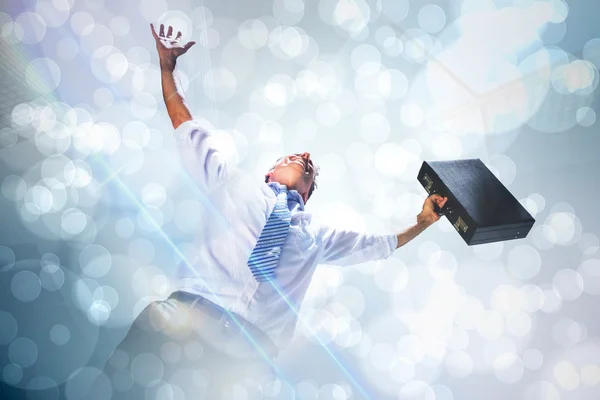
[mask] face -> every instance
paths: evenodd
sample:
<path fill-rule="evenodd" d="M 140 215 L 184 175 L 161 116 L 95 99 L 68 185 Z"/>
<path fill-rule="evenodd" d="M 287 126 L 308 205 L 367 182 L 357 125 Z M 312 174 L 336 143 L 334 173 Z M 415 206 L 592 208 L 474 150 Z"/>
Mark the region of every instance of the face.
<path fill-rule="evenodd" d="M 302 197 L 305 203 L 308 201 L 308 192 L 314 180 L 315 171 L 313 162 L 310 158 L 310 153 L 298 153 L 286 156 L 279 160 L 273 169 L 266 174 L 271 182 L 275 181 L 282 185 L 284 185 L 289 189 L 296 190 Z"/>

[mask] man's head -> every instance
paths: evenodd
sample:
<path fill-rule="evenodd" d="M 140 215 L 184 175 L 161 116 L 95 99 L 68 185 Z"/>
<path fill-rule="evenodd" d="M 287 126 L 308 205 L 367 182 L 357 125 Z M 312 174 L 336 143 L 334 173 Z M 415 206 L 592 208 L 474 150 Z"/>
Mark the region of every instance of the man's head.
<path fill-rule="evenodd" d="M 316 179 L 319 173 L 319 167 L 314 165 L 310 157 L 310 153 L 298 153 L 282 157 L 277 161 L 265 176 L 265 182 L 277 182 L 282 185 L 284 185 L 290 190 L 296 190 L 301 196 L 306 204 L 312 193 L 317 186 Z"/>

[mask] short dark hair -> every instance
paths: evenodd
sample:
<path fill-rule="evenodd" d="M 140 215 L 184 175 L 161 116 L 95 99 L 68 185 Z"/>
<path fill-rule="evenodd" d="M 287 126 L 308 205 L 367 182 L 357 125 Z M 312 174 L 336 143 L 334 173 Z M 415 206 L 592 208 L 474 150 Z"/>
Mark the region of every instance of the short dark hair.
<path fill-rule="evenodd" d="M 307 200 L 310 199 L 311 196 L 314 191 L 314 190 L 318 188 L 317 179 L 317 178 L 319 174 L 320 167 L 313 162 L 314 168 L 315 173 L 313 178 L 313 182 L 310 188 L 308 193 Z M 275 167 L 284 157 L 280 157 L 269 170 L 270 171 L 274 169 Z M 269 183 L 269 177 L 265 175 L 265 183 Z"/>

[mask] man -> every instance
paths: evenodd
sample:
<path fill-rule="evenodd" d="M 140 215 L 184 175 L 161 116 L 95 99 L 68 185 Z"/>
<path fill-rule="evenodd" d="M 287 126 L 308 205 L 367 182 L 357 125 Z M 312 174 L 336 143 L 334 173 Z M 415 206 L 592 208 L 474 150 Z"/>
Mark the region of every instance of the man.
<path fill-rule="evenodd" d="M 291 341 L 297 321 L 297 314 L 317 264 L 351 265 L 389 257 L 393 251 L 407 243 L 440 218 L 434 211 L 434 203 L 443 208 L 447 199 L 435 195 L 427 198 L 414 226 L 399 234 L 371 235 L 329 227 L 317 221 L 304 208 L 316 187 L 315 178 L 318 172 L 308 152 L 289 155 L 279 159 L 264 177 L 265 181 L 254 180 L 228 165 L 211 143 L 211 134 L 194 121 L 174 76 L 177 58 L 188 51 L 195 43 L 178 46 L 181 33 L 174 37 L 172 27 L 165 33 L 161 24 L 159 36 L 151 25 L 160 61 L 163 94 L 167 110 L 175 130 L 178 151 L 190 177 L 209 199 L 212 220 L 198 226 L 193 250 L 181 264 L 175 284 L 178 289 L 167 300 L 150 304 L 137 318 L 128 334 L 109 360 L 105 370 L 112 381 L 116 397 L 137 398 L 165 391 L 175 399 L 183 395 L 209 399 L 232 398 L 233 383 L 245 385 L 246 397 L 260 396 L 260 377 L 275 370 L 272 363 L 279 350 Z"/>

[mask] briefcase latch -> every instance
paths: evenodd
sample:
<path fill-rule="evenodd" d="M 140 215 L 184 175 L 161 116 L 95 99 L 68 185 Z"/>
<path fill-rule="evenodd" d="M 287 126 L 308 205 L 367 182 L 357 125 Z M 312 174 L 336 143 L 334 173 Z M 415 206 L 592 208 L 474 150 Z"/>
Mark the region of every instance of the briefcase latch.
<path fill-rule="evenodd" d="M 464 233 L 468 230 L 468 226 L 460 216 L 457 220 L 453 225 L 458 232 L 462 232 L 461 231 Z"/>
<path fill-rule="evenodd" d="M 431 178 L 426 174 L 425 173 L 423 179 L 425 183 L 425 188 L 428 193 L 429 193 L 433 185 L 433 182 Z"/>

